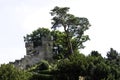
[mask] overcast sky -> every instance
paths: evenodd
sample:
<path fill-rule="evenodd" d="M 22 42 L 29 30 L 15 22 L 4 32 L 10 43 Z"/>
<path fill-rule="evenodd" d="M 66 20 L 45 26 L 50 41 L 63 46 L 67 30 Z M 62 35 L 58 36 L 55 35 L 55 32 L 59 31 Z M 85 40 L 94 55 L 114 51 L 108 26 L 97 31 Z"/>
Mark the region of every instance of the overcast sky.
<path fill-rule="evenodd" d="M 51 9 L 52 9 L 56 6 L 65 7 L 70 7 L 70 13 L 75 15 L 79 17 L 84 17 L 88 18 L 92 26 L 91 25 L 90 29 L 85 33 L 89 35 L 91 40 L 85 43 L 86 47 L 85 49 L 80 52 L 83 52 L 85 54 L 89 54 L 92 50 L 96 50 L 100 52 L 104 57 L 111 47 L 120 52 L 120 46 L 119 48 L 120 42 L 120 21 L 120 1 L 118 0 L 0 0 L 0 64 L 3 63 L 7 63 L 10 61 L 14 61 L 15 59 L 19 59 L 25 55 L 26 53 L 25 49 L 23 36 L 30 33 L 39 27 L 46 27 L 50 28 L 51 26 L 51 17 L 49 13 Z"/>

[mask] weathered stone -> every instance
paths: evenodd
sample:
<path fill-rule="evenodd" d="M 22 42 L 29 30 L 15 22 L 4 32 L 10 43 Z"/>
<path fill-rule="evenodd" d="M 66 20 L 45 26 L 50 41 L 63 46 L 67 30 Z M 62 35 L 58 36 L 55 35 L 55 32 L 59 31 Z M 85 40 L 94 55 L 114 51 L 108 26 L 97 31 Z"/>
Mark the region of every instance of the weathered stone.
<path fill-rule="evenodd" d="M 10 64 L 14 64 L 15 67 L 23 69 L 27 69 L 26 68 L 36 64 L 37 63 L 38 63 L 42 60 L 46 60 L 51 61 L 52 59 L 53 46 L 53 42 L 51 38 L 53 37 L 42 37 L 42 45 L 40 45 L 36 47 L 34 47 L 34 43 L 32 42 L 25 42 L 26 52 L 26 54 L 23 59 L 22 57 L 21 60 L 17 60 L 14 62 L 10 62 Z"/>

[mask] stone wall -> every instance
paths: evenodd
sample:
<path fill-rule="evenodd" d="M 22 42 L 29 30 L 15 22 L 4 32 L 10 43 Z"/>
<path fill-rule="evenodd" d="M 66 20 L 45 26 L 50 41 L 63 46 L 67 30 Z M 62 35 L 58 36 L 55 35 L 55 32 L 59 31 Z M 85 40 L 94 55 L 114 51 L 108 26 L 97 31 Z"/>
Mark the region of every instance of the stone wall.
<path fill-rule="evenodd" d="M 26 54 L 23 59 L 22 57 L 20 60 L 16 60 L 15 62 L 10 62 L 10 64 L 14 64 L 15 66 L 15 67 L 23 69 L 27 69 L 26 68 L 36 64 L 37 63 L 38 63 L 42 60 L 46 60 L 51 61 L 52 59 L 53 44 L 53 42 L 51 38 L 49 37 L 45 38 L 47 37 L 43 37 L 42 40 L 42 45 L 35 47 L 34 46 L 33 42 L 31 42 L 25 43 L 26 50 Z"/>

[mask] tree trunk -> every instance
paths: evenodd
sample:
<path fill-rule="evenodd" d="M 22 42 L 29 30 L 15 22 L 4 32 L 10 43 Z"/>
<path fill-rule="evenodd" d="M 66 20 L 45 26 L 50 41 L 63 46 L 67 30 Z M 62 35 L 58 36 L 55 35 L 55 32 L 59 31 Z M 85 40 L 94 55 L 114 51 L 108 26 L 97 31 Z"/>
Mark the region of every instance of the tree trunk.
<path fill-rule="evenodd" d="M 66 36 L 67 40 L 67 44 L 68 50 L 68 54 L 73 54 L 73 50 L 71 41 L 69 37 L 69 33 L 67 32 L 66 31 L 67 37 Z"/>
<path fill-rule="evenodd" d="M 71 41 L 69 37 L 69 31 L 66 29 L 66 25 L 64 25 L 64 30 L 66 34 L 66 39 L 68 50 L 68 54 L 66 55 L 70 54 L 73 54 L 73 50 Z M 68 25 L 68 27 L 69 27 L 69 26 Z"/>
<path fill-rule="evenodd" d="M 73 50 L 71 41 L 70 38 L 68 43 L 69 47 L 69 50 L 70 54 L 73 54 Z"/>

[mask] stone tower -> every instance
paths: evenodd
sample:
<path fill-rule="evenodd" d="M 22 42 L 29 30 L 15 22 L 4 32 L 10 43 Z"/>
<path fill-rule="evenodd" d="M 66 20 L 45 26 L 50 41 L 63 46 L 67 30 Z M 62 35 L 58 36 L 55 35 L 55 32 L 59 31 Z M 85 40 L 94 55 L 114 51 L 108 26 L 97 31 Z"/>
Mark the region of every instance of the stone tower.
<path fill-rule="evenodd" d="M 16 60 L 16 61 L 11 63 L 11 62 L 9 63 L 16 65 L 14 66 L 22 69 L 25 69 L 30 66 L 35 65 L 35 64 L 40 62 L 42 60 L 46 60 L 51 61 L 52 59 L 53 54 L 52 56 L 53 48 L 53 40 L 51 36 L 49 35 L 45 37 L 42 37 L 41 39 L 41 43 L 43 43 L 39 45 L 39 43 L 37 47 L 34 47 L 34 43 L 32 42 L 25 42 L 26 52 L 26 54 L 23 59 L 22 57 L 21 60 Z"/>

